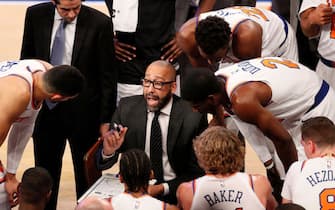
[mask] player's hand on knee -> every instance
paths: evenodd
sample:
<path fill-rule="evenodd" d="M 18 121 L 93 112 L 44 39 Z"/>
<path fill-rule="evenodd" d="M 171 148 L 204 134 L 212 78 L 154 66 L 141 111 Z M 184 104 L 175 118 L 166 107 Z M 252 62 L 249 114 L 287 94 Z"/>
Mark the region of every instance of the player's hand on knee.
<path fill-rule="evenodd" d="M 8 194 L 8 199 L 11 206 L 12 207 L 16 206 L 18 203 L 18 187 L 19 183 L 14 174 L 7 173 L 6 176 L 5 187 L 6 191 Z"/>

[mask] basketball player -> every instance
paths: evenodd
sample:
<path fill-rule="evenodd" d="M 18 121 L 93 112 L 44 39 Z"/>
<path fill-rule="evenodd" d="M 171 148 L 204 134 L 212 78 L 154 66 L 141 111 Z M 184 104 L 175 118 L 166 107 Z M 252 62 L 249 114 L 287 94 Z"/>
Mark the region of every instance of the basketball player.
<path fill-rule="evenodd" d="M 335 0 L 303 0 L 301 6 L 299 14 L 300 18 L 300 22 L 302 30 L 307 37 L 312 38 L 319 37 L 319 41 L 317 50 L 319 55 L 319 61 L 316 67 L 316 71 L 320 77 L 327 81 L 331 86 L 335 87 L 335 50 L 335 24 L 334 26 L 335 16 L 334 12 L 335 4 Z"/>
<path fill-rule="evenodd" d="M 1 112 L 0 123 L 0 144 L 1 146 L 8 134 L 7 169 L 5 170 L 0 161 L 0 209 L 5 210 L 9 209 L 11 205 L 16 205 L 18 201 L 13 199 L 17 193 L 17 188 L 18 182 L 15 177 L 16 171 L 23 153 L 25 147 L 32 133 L 35 119 L 44 99 L 49 99 L 55 102 L 65 101 L 75 97 L 79 94 L 84 87 L 84 78 L 78 69 L 67 65 L 63 65 L 54 67 L 44 61 L 36 60 L 23 60 L 19 61 L 8 61 L 0 62 L 0 108 Z"/>
<path fill-rule="evenodd" d="M 326 116 L 330 119 L 335 120 L 335 94 L 333 89 L 323 80 L 316 75 L 317 74 L 306 67 L 291 60 L 275 57 L 267 57 L 243 61 L 234 65 L 221 69 L 216 72 L 216 76 L 211 72 L 205 69 L 195 70 L 189 73 L 188 77 L 184 82 L 184 98 L 192 102 L 194 108 L 199 111 L 205 113 L 213 113 L 217 107 L 223 105 L 226 111 L 232 114 L 232 117 L 243 135 L 257 153 L 260 159 L 271 173 L 275 167 L 282 179 L 284 176 L 284 171 L 279 160 L 274 164 L 276 157 L 274 151 L 276 151 L 282 162 L 286 171 L 293 162 L 298 159 L 296 148 L 297 148 L 300 160 L 306 159 L 303 149 L 300 143 L 301 133 L 300 129 L 302 121 L 317 116 Z"/>
<path fill-rule="evenodd" d="M 296 162 L 292 165 L 287 173 L 282 191 L 283 203 L 295 203 L 300 205 L 307 210 L 324 209 L 335 209 L 335 204 L 334 200 L 335 196 L 335 128 L 334 123 L 326 117 L 316 117 L 304 121 L 301 129 L 302 137 L 301 143 L 303 146 L 308 160 Z"/>
<path fill-rule="evenodd" d="M 242 168 L 244 164 L 244 147 L 236 135 L 223 127 L 217 126 L 213 126 L 204 131 L 193 143 L 194 148 L 199 164 L 207 174 L 190 182 L 181 184 L 177 191 L 177 195 L 179 202 L 183 209 L 201 210 L 238 209 L 250 209 L 257 210 L 274 209 L 277 204 L 271 193 L 272 189 L 270 184 L 266 177 L 259 175 L 251 175 L 239 172 Z"/>
<path fill-rule="evenodd" d="M 282 18 L 270 11 L 259 8 L 238 6 L 205 13 L 186 22 L 181 28 L 177 36 L 178 43 L 189 59 L 194 66 L 208 66 L 208 64 L 215 64 L 219 62 L 224 65 L 231 63 L 235 63 L 242 60 L 259 57 L 274 56 L 289 58 L 298 61 L 297 46 L 295 35 L 290 25 Z"/>
<path fill-rule="evenodd" d="M 111 203 L 114 210 L 125 210 L 123 209 L 132 210 L 179 210 L 176 206 L 168 204 L 155 198 L 150 196 L 148 193 L 149 180 L 152 175 L 153 177 L 153 172 L 151 169 L 151 163 L 147 155 L 143 150 L 135 149 L 130 149 L 122 154 L 119 165 L 120 169 L 120 180 L 124 185 L 125 189 L 124 193 L 115 196 L 111 198 Z"/>

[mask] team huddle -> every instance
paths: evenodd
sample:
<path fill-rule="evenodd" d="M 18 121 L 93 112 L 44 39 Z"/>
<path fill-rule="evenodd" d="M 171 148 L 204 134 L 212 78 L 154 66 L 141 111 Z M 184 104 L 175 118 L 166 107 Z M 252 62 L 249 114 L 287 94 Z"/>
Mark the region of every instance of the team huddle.
<path fill-rule="evenodd" d="M 56 210 L 63 156 L 66 140 L 70 143 L 75 173 L 77 199 L 90 187 L 84 173 L 83 157 L 99 138 L 102 142 L 95 155 L 96 170 L 105 170 L 118 163 L 120 182 L 124 184 L 124 192 L 108 199 L 88 198 L 77 205 L 76 210 L 100 209 L 111 210 L 135 209 L 140 210 L 157 209 L 214 210 L 231 209 L 274 210 L 287 209 L 296 210 L 335 209 L 335 85 L 335 66 L 333 14 L 331 3 L 325 0 L 303 0 L 299 13 L 301 28 L 307 37 L 320 36 L 318 47 L 320 58 L 315 70 L 299 63 L 298 48 L 295 32 L 287 20 L 271 11 L 251 6 L 237 6 L 200 13 L 209 0 L 201 2 L 195 16 L 184 23 L 175 34 L 174 29 L 174 19 L 167 14 L 175 8 L 175 1 L 164 1 L 164 6 L 160 5 L 161 1 L 138 2 L 134 5 L 129 1 L 129 8 L 123 7 L 130 14 L 136 14 L 138 18 L 130 17 L 128 22 L 114 14 L 117 0 L 106 2 L 111 18 L 85 5 L 79 0 L 54 0 L 32 6 L 27 9 L 21 54 L 21 60 L 0 62 L 0 107 L 3 111 L 0 121 L 0 145 L 8 139 L 7 164 L 0 163 L 0 209 L 7 210 L 18 204 L 20 210 L 36 205 L 37 209 Z M 34 145 L 35 168 L 27 170 L 20 184 L 16 177 L 16 172 L 29 137 L 33 137 Z M 245 157 L 245 140 L 251 146 L 266 169 L 267 176 L 244 173 Z M 182 53 L 186 55 L 184 62 L 191 64 L 187 67 L 178 64 Z M 163 34 L 158 29 L 161 25 L 167 28 Z M 148 17 L 149 13 L 158 17 L 154 21 Z"/>

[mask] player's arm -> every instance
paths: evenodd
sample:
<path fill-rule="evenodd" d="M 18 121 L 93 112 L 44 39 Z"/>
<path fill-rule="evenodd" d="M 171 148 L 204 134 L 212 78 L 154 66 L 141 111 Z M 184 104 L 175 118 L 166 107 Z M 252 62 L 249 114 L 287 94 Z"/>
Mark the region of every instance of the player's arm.
<path fill-rule="evenodd" d="M 180 184 L 177 190 L 176 194 L 178 202 L 178 205 L 181 209 L 186 210 L 190 210 L 191 208 L 193 197 L 192 182 L 185 182 L 181 184 Z"/>
<path fill-rule="evenodd" d="M 179 31 L 179 32 L 176 33 L 176 40 L 178 45 L 188 58 L 192 66 L 208 66 L 208 64 L 207 60 L 203 58 L 200 54 L 198 50 L 197 45 L 195 38 L 195 36 L 196 18 L 192 18 L 183 24 Z"/>
<path fill-rule="evenodd" d="M 264 83 L 260 82 L 250 82 L 241 85 L 234 90 L 231 96 L 231 100 L 233 109 L 235 113 L 240 119 L 244 121 L 255 125 L 268 137 L 272 140 L 275 146 L 279 156 L 283 163 L 286 171 L 293 162 L 297 160 L 297 152 L 292 138 L 285 128 L 281 124 L 278 119 L 276 119 L 274 115 L 266 109 L 264 107 L 270 102 L 271 98 L 272 92 L 269 86 Z"/>
<path fill-rule="evenodd" d="M 166 210 L 180 210 L 180 208 L 176 206 L 171 204 L 167 204 L 166 206 Z"/>
<path fill-rule="evenodd" d="M 212 10 L 216 2 L 216 0 L 200 0 L 200 1 L 197 13 L 196 14 L 196 15 L 200 15 L 202 13 L 207 12 Z"/>
<path fill-rule="evenodd" d="M 30 90 L 27 82 L 24 80 L 16 76 L 10 76 L 1 79 L 0 86 L 0 90 L 2 90 L 0 93 L 0 110 L 2 110 L 2 114 L 0 116 L 0 146 L 4 142 L 11 126 L 16 119 L 20 116 L 20 114 L 24 112 L 26 108 L 29 103 L 30 97 Z M 9 196 L 8 198 L 11 205 L 13 206 L 17 204 L 17 200 L 15 200 L 15 195 L 17 188 L 18 182 L 16 179 L 15 174 L 11 173 L 7 173 L 6 176 L 6 185 L 5 183 L 6 190 Z M 13 150 L 13 148 L 8 148 L 9 150 Z"/>
<path fill-rule="evenodd" d="M 319 35 L 322 26 L 331 22 L 332 10 L 332 8 L 326 4 L 320 4 L 320 5 L 316 7 L 312 7 L 308 9 L 307 9 L 300 14 L 300 22 L 303 33 L 308 37 L 313 37 Z"/>
<path fill-rule="evenodd" d="M 238 58 L 242 60 L 244 60 L 254 58 L 261 57 L 262 45 L 262 30 L 261 26 L 257 23 L 251 20 L 247 20 L 240 23 L 233 29 L 232 34 L 232 47 L 234 55 Z"/>
<path fill-rule="evenodd" d="M 274 210 L 277 205 L 278 205 L 273 195 L 272 194 L 272 188 L 270 183 L 266 177 L 261 175 L 252 175 L 252 179 L 254 184 L 254 190 L 257 196 L 262 203 L 266 208 L 266 210 Z"/>
<path fill-rule="evenodd" d="M 0 110 L 2 110 L 2 114 L 0 116 L 0 147 L 4 141 L 13 122 L 17 119 L 20 114 L 24 112 L 29 102 L 30 98 L 30 92 L 28 84 L 25 80 L 15 76 L 10 76 L 12 77 L 7 77 L 2 79 L 0 83 Z"/>

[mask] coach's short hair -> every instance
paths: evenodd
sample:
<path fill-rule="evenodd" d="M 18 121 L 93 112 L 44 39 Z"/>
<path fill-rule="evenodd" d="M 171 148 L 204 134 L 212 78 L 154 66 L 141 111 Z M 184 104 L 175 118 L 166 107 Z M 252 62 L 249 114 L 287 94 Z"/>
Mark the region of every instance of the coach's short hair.
<path fill-rule="evenodd" d="M 238 172 L 242 169 L 244 165 L 244 161 L 245 149 L 240 139 L 231 131 L 221 126 L 214 126 L 207 129 L 198 137 L 194 140 L 193 145 L 196 156 L 198 160 L 199 165 L 208 173 L 217 174 L 228 174 Z"/>
<path fill-rule="evenodd" d="M 54 0 L 56 4 L 60 4 L 60 0 Z M 82 2 L 86 0 L 81 0 Z"/>

